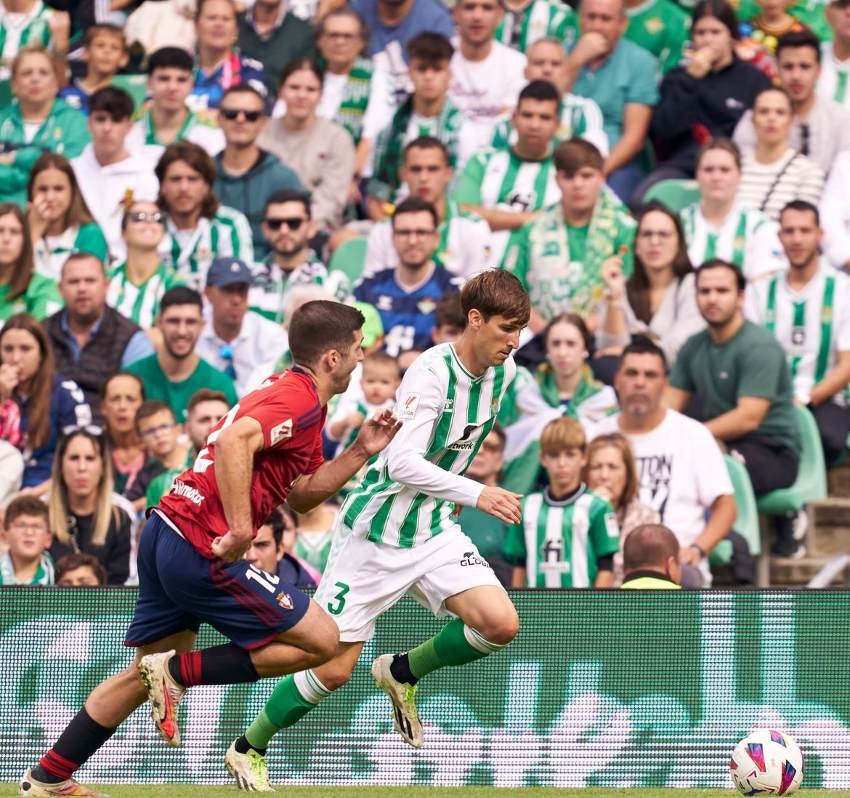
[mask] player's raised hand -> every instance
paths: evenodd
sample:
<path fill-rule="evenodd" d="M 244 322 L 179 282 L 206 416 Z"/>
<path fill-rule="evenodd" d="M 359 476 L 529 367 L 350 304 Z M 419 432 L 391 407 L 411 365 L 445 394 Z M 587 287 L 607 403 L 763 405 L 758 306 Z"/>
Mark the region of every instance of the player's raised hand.
<path fill-rule="evenodd" d="M 383 450 L 393 439 L 401 427 L 401 423 L 391 409 L 385 409 L 376 413 L 362 424 L 354 444 L 369 458 Z"/>
<path fill-rule="evenodd" d="M 214 554 L 225 562 L 230 563 L 240 560 L 251 546 L 252 538 L 250 534 L 246 537 L 243 535 L 237 535 L 232 531 L 228 531 L 225 535 L 215 538 L 211 545 L 211 549 Z"/>
<path fill-rule="evenodd" d="M 476 507 L 480 510 L 493 516 L 506 523 L 513 524 L 519 523 L 521 519 L 521 512 L 520 503 L 521 495 L 501 488 L 488 486 L 481 492 Z"/>

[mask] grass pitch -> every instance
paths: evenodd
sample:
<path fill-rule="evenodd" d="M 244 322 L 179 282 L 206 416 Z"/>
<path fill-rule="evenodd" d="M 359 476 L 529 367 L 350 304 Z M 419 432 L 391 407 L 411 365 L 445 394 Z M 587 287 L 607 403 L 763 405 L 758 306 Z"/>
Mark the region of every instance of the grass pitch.
<path fill-rule="evenodd" d="M 637 798 L 734 798 L 738 793 L 732 791 L 712 790 L 642 789 L 628 790 L 604 789 L 554 789 L 548 788 L 502 789 L 482 787 L 443 788 L 433 787 L 369 787 L 330 787 L 279 787 L 276 794 L 290 798 L 514 798 L 518 796 L 526 798 L 626 798 L 633 795 Z M 91 785 L 113 798 L 194 798 L 212 796 L 240 796 L 245 794 L 230 786 L 197 786 L 180 784 L 176 785 Z M 18 796 L 17 785 L 0 784 L 0 798 Z M 817 790 L 805 792 L 805 798 L 821 793 L 832 798 L 840 793 Z"/>

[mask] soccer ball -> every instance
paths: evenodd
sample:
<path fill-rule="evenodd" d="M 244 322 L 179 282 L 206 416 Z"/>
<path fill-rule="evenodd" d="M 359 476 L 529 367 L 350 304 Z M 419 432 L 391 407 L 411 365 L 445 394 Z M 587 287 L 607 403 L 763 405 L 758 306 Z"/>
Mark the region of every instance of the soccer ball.
<path fill-rule="evenodd" d="M 742 740 L 733 751 L 730 764 L 731 779 L 741 793 L 749 796 L 761 793 L 781 795 L 788 795 L 798 790 L 803 778 L 803 757 L 798 745 L 789 735 L 774 730 L 758 729 Z"/>

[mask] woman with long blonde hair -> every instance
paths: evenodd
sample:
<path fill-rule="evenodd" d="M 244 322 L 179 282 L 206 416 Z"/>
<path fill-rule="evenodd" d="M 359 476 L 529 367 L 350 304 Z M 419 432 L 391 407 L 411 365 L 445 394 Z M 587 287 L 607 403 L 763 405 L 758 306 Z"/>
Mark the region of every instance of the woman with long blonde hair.
<path fill-rule="evenodd" d="M 57 448 L 52 472 L 52 488 L 48 504 L 50 525 L 54 540 L 50 551 L 55 561 L 66 554 L 82 552 L 94 555 L 107 571 L 107 584 L 124 584 L 130 572 L 131 521 L 126 512 L 114 503 L 112 468 L 104 432 L 95 426 L 73 427 L 62 437 Z"/>

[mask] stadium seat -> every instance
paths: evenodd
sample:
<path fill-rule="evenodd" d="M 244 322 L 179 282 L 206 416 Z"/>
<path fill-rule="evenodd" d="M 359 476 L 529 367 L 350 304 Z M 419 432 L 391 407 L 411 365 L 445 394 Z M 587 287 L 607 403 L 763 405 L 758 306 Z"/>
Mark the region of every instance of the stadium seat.
<path fill-rule="evenodd" d="M 654 200 L 662 203 L 674 212 L 679 212 L 687 206 L 699 201 L 700 197 L 696 180 L 672 179 L 659 181 L 649 188 L 644 196 L 643 203 Z"/>
<path fill-rule="evenodd" d="M 114 77 L 112 81 L 112 85 L 125 91 L 130 95 L 133 100 L 136 111 L 138 111 L 144 102 L 147 94 L 147 76 L 143 74 L 119 74 Z"/>
<path fill-rule="evenodd" d="M 331 257 L 328 267 L 329 271 L 339 270 L 346 274 L 352 284 L 356 283 L 362 275 L 365 267 L 367 240 L 364 236 L 350 239 L 341 244 Z"/>
<path fill-rule="evenodd" d="M 724 455 L 724 459 L 733 487 L 737 510 L 737 516 L 733 527 L 746 541 L 751 554 L 754 558 L 761 554 L 761 539 L 757 506 L 750 479 L 744 465 L 730 455 Z M 732 551 L 732 545 L 730 541 L 722 540 L 709 555 L 710 566 L 726 565 L 731 561 Z"/>
<path fill-rule="evenodd" d="M 826 470 L 822 447 L 817 426 L 813 416 L 806 408 L 795 404 L 795 409 L 799 420 L 802 444 L 799 468 L 796 480 L 790 487 L 776 490 L 761 497 L 757 502 L 759 514 L 776 515 L 802 510 L 809 503 L 826 498 L 827 492 Z"/>

